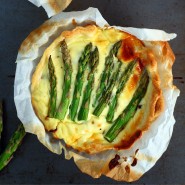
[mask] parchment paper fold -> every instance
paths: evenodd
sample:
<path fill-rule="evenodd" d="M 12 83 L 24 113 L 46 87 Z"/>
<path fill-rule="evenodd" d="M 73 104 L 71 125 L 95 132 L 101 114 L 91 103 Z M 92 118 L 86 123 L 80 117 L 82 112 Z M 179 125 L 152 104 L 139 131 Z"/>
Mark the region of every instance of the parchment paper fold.
<path fill-rule="evenodd" d="M 57 14 L 58 13 L 64 10 L 72 1 L 73 0 L 27 0 L 29 1 L 38 7 L 42 6 L 45 10 L 48 16 L 49 17 L 50 17 Z"/>

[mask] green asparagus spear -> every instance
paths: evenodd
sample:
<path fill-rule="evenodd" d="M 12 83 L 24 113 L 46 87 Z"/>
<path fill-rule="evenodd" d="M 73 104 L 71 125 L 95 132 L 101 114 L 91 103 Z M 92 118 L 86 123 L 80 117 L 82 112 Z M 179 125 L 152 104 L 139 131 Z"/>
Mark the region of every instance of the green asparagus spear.
<path fill-rule="evenodd" d="M 106 119 L 108 122 L 112 122 L 114 117 L 114 112 L 117 105 L 117 103 L 119 96 L 123 89 L 131 74 L 133 69 L 136 64 L 136 61 L 132 61 L 134 62 L 130 62 L 121 76 L 121 78 L 117 81 L 119 81 L 119 85 L 117 90 L 116 93 L 116 94 L 111 101 L 110 106 L 109 104 L 109 109 Z"/>
<path fill-rule="evenodd" d="M 92 88 L 94 84 L 94 75 L 95 71 L 97 68 L 99 60 L 99 54 L 97 46 L 94 51 L 92 53 L 91 62 L 89 62 L 90 70 L 88 76 L 88 82 L 84 92 L 84 94 L 81 107 L 80 110 L 78 114 L 78 120 L 87 120 L 89 111 L 89 108 L 91 97 Z"/>
<path fill-rule="evenodd" d="M 128 105 L 120 116 L 115 120 L 113 124 L 104 137 L 107 141 L 112 142 L 117 136 L 124 128 L 129 121 L 133 118 L 137 110 L 137 108 L 140 102 L 145 95 L 146 93 L 149 81 L 149 78 L 146 70 L 145 69 L 140 80 L 139 86 L 138 87 L 135 92 L 133 97 Z"/>
<path fill-rule="evenodd" d="M 54 118 L 56 113 L 56 100 L 57 96 L 56 81 L 57 81 L 56 78 L 55 71 L 53 63 L 51 56 L 49 58 L 48 65 L 49 73 L 50 89 L 50 98 L 49 103 L 48 116 L 52 118 Z"/>
<path fill-rule="evenodd" d="M 102 96 L 99 101 L 97 106 L 96 107 L 93 112 L 94 115 L 99 116 L 100 116 L 100 115 L 106 106 L 109 102 L 112 94 L 112 91 L 114 87 L 116 84 L 117 80 L 119 76 L 120 70 L 120 68 L 122 64 L 122 62 L 118 61 L 119 63 L 116 70 L 113 73 L 110 79 L 108 86 L 104 91 Z"/>
<path fill-rule="evenodd" d="M 0 101 L 0 138 L 1 140 L 1 135 L 3 128 L 3 112 L 2 101 Z"/>
<path fill-rule="evenodd" d="M 92 43 L 89 43 L 85 48 L 79 60 L 78 67 L 78 72 L 76 78 L 75 87 L 72 102 L 70 106 L 70 115 L 69 115 L 71 119 L 72 120 L 74 121 L 76 116 L 80 100 L 82 88 L 83 88 L 84 78 L 84 73 L 87 66 L 87 62 L 88 62 L 90 58 L 90 54 L 92 49 Z"/>
<path fill-rule="evenodd" d="M 13 156 L 13 154 L 17 149 L 25 135 L 26 134 L 24 128 L 22 124 L 20 124 L 18 128 L 11 138 L 7 146 L 3 152 L 0 156 L 0 170 L 1 170 L 9 163 Z"/>
<path fill-rule="evenodd" d="M 69 95 L 71 87 L 72 68 L 71 59 L 69 51 L 66 44 L 65 40 L 61 42 L 61 50 L 64 63 L 64 77 L 63 92 L 61 102 L 58 109 L 56 117 L 61 120 L 63 120 L 67 112 L 69 105 L 70 102 Z"/>
<path fill-rule="evenodd" d="M 105 66 L 106 66 L 102 74 L 101 73 L 101 78 L 100 83 L 96 96 L 95 100 L 93 104 L 93 107 L 95 107 L 101 96 L 102 96 L 103 92 L 104 91 L 106 86 L 108 85 L 109 79 L 113 65 L 114 54 L 116 56 L 119 49 L 121 45 L 121 42 L 123 41 L 119 41 L 115 43 L 110 51 L 108 56 L 106 57 L 105 62 Z"/>

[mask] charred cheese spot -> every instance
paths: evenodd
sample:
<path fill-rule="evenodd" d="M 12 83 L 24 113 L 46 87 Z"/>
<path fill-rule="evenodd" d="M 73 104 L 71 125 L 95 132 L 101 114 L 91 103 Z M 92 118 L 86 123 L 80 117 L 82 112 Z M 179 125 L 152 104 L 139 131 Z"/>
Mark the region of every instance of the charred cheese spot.
<path fill-rule="evenodd" d="M 118 145 L 115 145 L 115 148 L 120 149 L 118 150 L 123 149 L 128 149 L 137 139 L 141 137 L 142 133 L 142 131 L 140 130 L 136 130 L 138 131 L 134 131 L 136 132 L 131 136 L 126 139 L 121 141 Z"/>
<path fill-rule="evenodd" d="M 121 59 L 125 61 L 132 60 L 135 58 L 135 51 L 132 40 L 130 39 L 132 38 L 129 38 L 125 39 L 122 43 L 122 45 L 120 51 Z"/>

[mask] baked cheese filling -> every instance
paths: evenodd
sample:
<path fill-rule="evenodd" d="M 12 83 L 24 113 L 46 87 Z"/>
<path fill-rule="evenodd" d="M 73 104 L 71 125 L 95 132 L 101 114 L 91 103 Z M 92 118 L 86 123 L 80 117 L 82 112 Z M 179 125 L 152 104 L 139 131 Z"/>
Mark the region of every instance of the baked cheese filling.
<path fill-rule="evenodd" d="M 129 146 L 140 136 L 139 129 L 146 121 L 148 116 L 143 113 L 150 107 L 150 103 L 146 103 L 151 100 L 152 95 L 153 85 L 146 67 L 146 62 L 143 62 L 144 58 L 142 52 L 145 52 L 143 44 L 135 38 L 130 35 L 114 29 L 101 29 L 94 26 L 90 26 L 92 27 L 88 32 L 85 27 L 80 30 L 64 32 L 51 46 L 43 57 L 40 63 L 40 70 L 36 70 L 33 78 L 37 79 L 37 83 L 32 83 L 32 101 L 35 111 L 47 130 L 51 132 L 55 138 L 64 140 L 67 146 L 71 146 L 75 149 L 82 151 L 86 151 L 90 153 L 94 153 L 108 149 L 115 148 L 121 148 L 120 141 L 129 141 L 125 146 Z M 131 129 L 133 134 L 129 134 Z"/>

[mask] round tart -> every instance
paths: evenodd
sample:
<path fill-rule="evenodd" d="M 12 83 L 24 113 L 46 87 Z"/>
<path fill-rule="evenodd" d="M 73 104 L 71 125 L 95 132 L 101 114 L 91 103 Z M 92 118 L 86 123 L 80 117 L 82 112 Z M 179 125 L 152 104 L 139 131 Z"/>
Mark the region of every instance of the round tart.
<path fill-rule="evenodd" d="M 90 25 L 85 27 L 78 27 L 71 31 L 64 31 L 45 51 L 33 75 L 31 87 L 32 104 L 35 112 L 47 131 L 52 133 L 54 138 L 64 140 L 67 146 L 82 152 L 86 152 L 92 154 L 111 149 L 119 150 L 129 148 L 136 140 L 142 136 L 142 132 L 147 130 L 154 120 L 163 111 L 163 96 L 160 87 L 160 81 L 157 69 L 157 62 L 153 54 L 152 50 L 145 46 L 144 42 L 129 34 L 114 28 L 101 28 L 94 25 Z"/>

